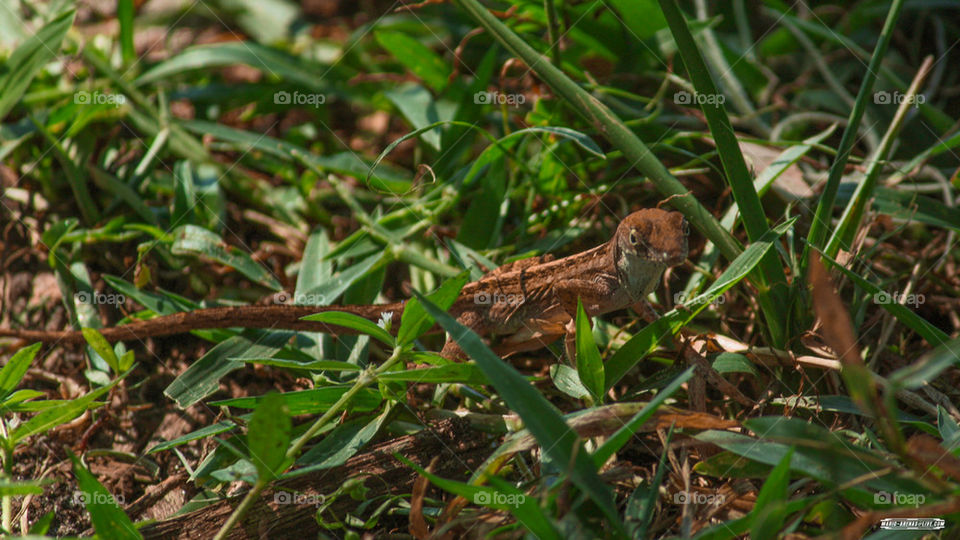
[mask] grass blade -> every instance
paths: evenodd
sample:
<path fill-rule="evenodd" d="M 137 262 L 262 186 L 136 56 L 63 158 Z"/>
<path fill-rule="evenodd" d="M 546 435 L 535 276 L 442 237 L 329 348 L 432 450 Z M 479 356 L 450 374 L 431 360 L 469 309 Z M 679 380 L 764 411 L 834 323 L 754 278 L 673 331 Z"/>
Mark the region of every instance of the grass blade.
<path fill-rule="evenodd" d="M 833 207 L 841 179 L 857 135 L 857 131 L 875 82 L 903 4 L 904 0 L 893 0 L 878 41 L 868 66 L 837 150 L 837 155 L 830 169 L 828 179 L 823 191 L 808 235 L 809 245 L 820 248 L 824 245 L 827 231 L 830 227 Z M 808 263 L 809 246 L 804 251 L 801 263 L 805 270 Z"/>

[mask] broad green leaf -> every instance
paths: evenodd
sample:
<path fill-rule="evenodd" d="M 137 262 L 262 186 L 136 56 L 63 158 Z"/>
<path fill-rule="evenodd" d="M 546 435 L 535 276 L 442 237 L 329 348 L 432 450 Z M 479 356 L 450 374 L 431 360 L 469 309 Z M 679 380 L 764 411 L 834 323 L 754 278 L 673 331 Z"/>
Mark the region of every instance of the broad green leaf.
<path fill-rule="evenodd" d="M 139 289 L 132 284 L 115 276 L 109 275 L 103 275 L 104 280 L 115 290 L 126 297 L 131 298 L 149 310 L 161 315 L 166 315 L 182 311 L 190 311 L 200 308 L 199 304 L 181 296 L 170 293 L 160 294 Z"/>
<path fill-rule="evenodd" d="M 51 483 L 49 479 L 46 481 L 37 480 L 21 481 L 14 481 L 4 480 L 0 481 L 0 496 L 5 497 L 32 495 L 39 495 L 43 494 L 43 485 Z"/>
<path fill-rule="evenodd" d="M 61 400 L 48 400 L 36 402 L 28 402 L 31 400 L 46 396 L 43 392 L 35 390 L 21 389 L 12 392 L 0 401 L 0 411 L 5 412 L 17 412 L 38 411 L 49 406 L 58 406 L 54 404 L 64 402 Z"/>
<path fill-rule="evenodd" d="M 598 349 L 594 341 L 590 321 L 582 305 L 582 300 L 578 298 L 576 323 L 576 350 L 577 356 L 576 360 L 577 370 L 580 380 L 591 394 L 593 402 L 598 404 L 602 403 L 604 394 L 604 366 Z"/>
<path fill-rule="evenodd" d="M 91 178 L 98 187 L 124 201 L 132 209 L 136 212 L 139 217 L 150 224 L 157 225 L 157 216 L 144 201 L 143 197 L 127 184 L 123 182 L 111 174 L 97 167 L 91 166 L 89 168 Z"/>
<path fill-rule="evenodd" d="M 322 64 L 289 55 L 277 49 L 261 45 L 248 40 L 240 42 L 229 42 L 189 47 L 173 57 L 158 64 L 142 75 L 136 81 L 136 86 L 142 86 L 170 79 L 174 76 L 191 70 L 208 69 L 239 64 L 244 64 L 271 75 L 275 75 L 312 91 L 323 92 L 331 90 L 330 79 L 338 71 Z M 317 73 L 328 73 L 328 77 L 319 77 Z"/>
<path fill-rule="evenodd" d="M 406 34 L 393 31 L 375 31 L 375 37 L 379 44 L 398 61 L 427 84 L 430 88 L 439 94 L 447 86 L 450 69 L 449 64 L 431 50 L 414 38 Z"/>
<path fill-rule="evenodd" d="M 247 441 L 250 451 L 250 458 L 257 470 L 258 478 L 262 480 L 271 480 L 285 468 L 286 453 L 291 437 L 292 425 L 289 412 L 280 394 L 271 392 L 261 398 L 249 423 Z"/>
<path fill-rule="evenodd" d="M 187 408 L 219 390 L 219 380 L 231 371 L 241 368 L 241 364 L 229 359 L 246 358 L 264 358 L 277 353 L 290 336 L 290 332 L 267 332 L 255 330 L 248 330 L 240 335 L 234 336 L 218 344 L 201 358 L 193 363 L 164 390 L 164 394 L 175 401 L 182 408 Z"/>
<path fill-rule="evenodd" d="M 84 466 L 80 459 L 67 449 L 68 456 L 73 464 L 73 472 L 77 479 L 77 484 L 82 491 L 76 494 L 75 498 L 81 500 L 89 513 L 95 531 L 100 538 L 108 538 L 121 540 L 128 539 L 141 539 L 142 536 L 129 518 L 120 507 L 113 495 L 101 485 L 94 475 Z"/>
<path fill-rule="evenodd" d="M 768 465 L 754 461 L 745 459 L 732 452 L 723 451 L 694 465 L 694 471 L 699 474 L 716 478 L 731 479 L 737 478 L 764 479 L 769 476 L 772 467 Z"/>
<path fill-rule="evenodd" d="M 324 412 L 334 405 L 341 396 L 351 389 L 348 385 L 337 385 L 298 391 L 291 391 L 279 395 L 280 401 L 289 408 L 289 415 L 294 416 L 305 414 L 314 414 Z M 380 405 L 382 398 L 379 392 L 370 388 L 364 388 L 354 395 L 346 408 L 351 411 L 362 412 L 374 410 Z M 263 400 L 265 396 L 236 398 L 211 402 L 211 405 L 235 407 L 245 409 L 255 409 Z"/>
<path fill-rule="evenodd" d="M 94 328 L 82 328 L 81 331 L 85 340 L 109 365 L 115 374 L 122 374 L 120 362 L 113 348 L 100 332 Z"/>
<path fill-rule="evenodd" d="M 729 373 L 749 373 L 753 375 L 759 375 L 758 371 L 751 361 L 744 354 L 724 352 L 719 354 L 712 363 L 712 367 L 720 374 Z"/>
<path fill-rule="evenodd" d="M 130 369 L 133 365 L 135 360 L 135 355 L 132 350 L 128 350 L 120 357 L 119 361 L 119 365 L 120 371 L 117 373 L 123 373 Z"/>
<path fill-rule="evenodd" d="M 428 314 L 417 298 L 412 298 L 405 303 L 397 338 L 397 343 L 403 346 L 410 344 L 428 330 L 433 324 L 433 320 Z M 459 295 L 461 290 L 468 280 L 467 273 L 462 273 L 458 276 L 445 281 L 439 288 L 427 297 L 445 311 L 450 308 Z"/>
<path fill-rule="evenodd" d="M 958 450 L 960 450 L 960 426 L 942 406 L 938 406 L 938 426 L 939 432 L 943 441 L 942 446 L 956 455 Z"/>
<path fill-rule="evenodd" d="M 192 432 L 172 440 L 157 444 L 149 449 L 145 454 L 151 454 L 166 450 L 197 440 L 209 437 L 232 430 L 237 425 L 231 421 L 222 421 L 217 423 L 205 426 Z"/>
<path fill-rule="evenodd" d="M 384 412 L 372 420 L 367 417 L 359 418 L 342 423 L 325 436 L 320 442 L 302 455 L 297 461 L 298 468 L 284 475 L 284 479 L 303 475 L 316 470 L 331 468 L 341 465 L 354 455 L 373 438 L 392 414 L 392 410 L 388 407 Z"/>
<path fill-rule="evenodd" d="M 193 170 L 189 161 L 181 160 L 174 165 L 174 188 L 173 209 L 171 214 L 170 223 L 176 225 L 198 225 L 195 216 L 195 207 L 198 201 L 194 179 Z"/>
<path fill-rule="evenodd" d="M 322 360 L 303 362 L 293 360 L 274 358 L 252 357 L 243 357 L 241 358 L 230 358 L 229 360 L 293 369 L 300 369 L 310 371 L 360 371 L 363 367 L 347 362 L 328 360 Z"/>
<path fill-rule="evenodd" d="M 0 402 L 5 401 L 13 392 L 20 383 L 26 372 L 42 345 L 41 343 L 35 343 L 17 351 L 3 367 L 0 371 Z"/>
<path fill-rule="evenodd" d="M 294 34 L 304 21 L 302 12 L 299 3 L 288 0 L 226 0 L 217 5 L 218 9 L 231 15 L 231 24 L 234 20 L 246 36 L 250 36 L 253 42 L 267 44 L 282 44 L 294 39 Z M 250 39 L 244 41 L 250 43 Z"/>
<path fill-rule="evenodd" d="M 49 530 L 54 518 L 56 515 L 55 511 L 50 511 L 38 518 L 30 527 L 28 532 L 28 536 L 32 535 L 41 536 L 46 536 Z"/>
<path fill-rule="evenodd" d="M 251 280 L 275 291 L 283 290 L 282 285 L 265 267 L 253 260 L 249 254 L 227 244 L 216 234 L 203 228 L 192 225 L 186 225 L 177 228 L 174 233 L 175 239 L 171 249 L 174 254 L 181 255 L 203 255 L 223 264 L 232 267 Z"/>
<path fill-rule="evenodd" d="M 354 329 L 363 334 L 368 335 L 377 339 L 389 346 L 394 346 L 394 338 L 385 329 L 374 323 L 364 318 L 352 313 L 335 311 L 329 311 L 303 317 L 303 320 L 316 321 Z"/>
<path fill-rule="evenodd" d="M 417 383 L 439 384 L 444 383 L 456 383 L 474 385 L 484 385 L 490 383 L 478 366 L 468 363 L 454 363 L 448 365 L 419 369 L 413 369 L 402 371 L 387 372 L 376 376 L 379 381 L 406 381 Z"/>
<path fill-rule="evenodd" d="M 550 374 L 553 381 L 557 388 L 564 393 L 576 399 L 590 399 L 591 395 L 589 390 L 582 383 L 576 369 L 564 364 L 557 363 L 550 366 Z"/>
<path fill-rule="evenodd" d="M 436 100 L 426 88 L 414 83 L 406 83 L 384 92 L 385 97 L 392 103 L 415 130 L 424 130 L 421 139 L 435 150 L 439 151 L 441 146 L 441 130 L 436 128 L 447 122 L 451 122 L 455 120 L 458 105 L 446 100 Z"/>
<path fill-rule="evenodd" d="M 58 407 L 44 410 L 18 426 L 13 430 L 9 437 L 10 443 L 14 446 L 21 441 L 33 435 L 43 433 L 57 426 L 71 421 L 87 410 L 100 406 L 93 401 L 105 394 L 117 384 L 121 378 L 117 378 L 108 384 L 81 397 L 70 400 Z"/>
<path fill-rule="evenodd" d="M 329 276 L 319 284 L 306 291 L 299 293 L 301 297 L 317 300 L 311 303 L 317 305 L 330 305 L 355 282 L 370 271 L 380 263 L 384 261 L 386 256 L 385 252 L 380 251 L 355 263 L 347 268 L 341 270 L 335 275 Z"/>

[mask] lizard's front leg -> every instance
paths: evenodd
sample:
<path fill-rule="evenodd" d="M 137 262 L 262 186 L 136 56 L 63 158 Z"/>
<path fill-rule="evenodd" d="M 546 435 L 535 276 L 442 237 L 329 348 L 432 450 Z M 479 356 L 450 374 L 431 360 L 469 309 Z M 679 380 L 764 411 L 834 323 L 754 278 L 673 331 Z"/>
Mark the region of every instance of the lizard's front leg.
<path fill-rule="evenodd" d="M 475 310 L 471 310 L 462 312 L 457 318 L 457 322 L 469 328 L 474 332 L 481 336 L 486 335 L 487 323 L 486 319 Z M 447 340 L 440 353 L 444 358 L 454 361 L 461 361 L 467 359 L 467 355 L 453 338 L 448 336 Z"/>
<path fill-rule="evenodd" d="M 565 326 L 565 348 L 567 355 L 571 362 L 575 362 L 576 340 L 576 322 L 578 298 L 583 305 L 589 321 L 591 316 L 599 313 L 599 305 L 606 305 L 613 308 L 604 310 L 604 312 L 620 308 L 618 296 L 623 293 L 617 289 L 613 280 L 601 278 L 596 280 L 576 279 L 561 280 L 553 285 L 553 290 L 563 310 L 570 317 Z"/>
<path fill-rule="evenodd" d="M 644 298 L 642 298 L 630 307 L 642 317 L 648 324 L 653 322 L 660 318 L 660 316 L 649 302 Z"/>

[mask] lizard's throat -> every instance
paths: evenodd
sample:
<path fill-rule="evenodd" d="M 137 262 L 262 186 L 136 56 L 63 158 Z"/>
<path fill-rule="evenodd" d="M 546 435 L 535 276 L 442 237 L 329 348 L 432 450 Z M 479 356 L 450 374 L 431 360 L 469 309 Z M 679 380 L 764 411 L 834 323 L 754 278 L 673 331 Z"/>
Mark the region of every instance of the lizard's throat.
<path fill-rule="evenodd" d="M 616 263 L 619 277 L 623 286 L 634 301 L 638 301 L 648 295 L 657 285 L 663 272 L 666 268 L 665 264 L 649 260 L 647 258 L 626 252 L 622 252 Z"/>

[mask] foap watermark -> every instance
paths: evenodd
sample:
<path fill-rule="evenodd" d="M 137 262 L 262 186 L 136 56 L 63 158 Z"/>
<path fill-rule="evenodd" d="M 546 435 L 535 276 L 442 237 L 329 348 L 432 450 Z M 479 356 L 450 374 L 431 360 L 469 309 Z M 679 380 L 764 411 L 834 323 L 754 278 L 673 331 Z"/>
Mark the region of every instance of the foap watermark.
<path fill-rule="evenodd" d="M 296 90 L 292 93 L 285 91 L 279 91 L 274 93 L 273 98 L 275 104 L 282 105 L 308 106 L 318 107 L 325 104 L 326 99 L 325 94 L 319 93 L 304 93 Z"/>
<path fill-rule="evenodd" d="M 721 94 L 704 94 L 697 92 L 691 93 L 685 90 L 681 90 L 674 93 L 674 100 L 675 104 L 684 105 L 719 105 L 725 103 L 725 95 Z"/>
<path fill-rule="evenodd" d="M 874 93 L 873 99 L 875 104 L 884 105 L 898 105 L 902 103 L 905 103 L 913 105 L 917 108 L 920 104 L 924 104 L 926 100 L 924 94 L 905 94 L 898 91 L 890 92 L 881 90 Z"/>
<path fill-rule="evenodd" d="M 883 291 L 877 293 L 872 297 L 875 304 L 899 304 L 917 307 L 925 302 L 925 295 L 921 294 L 906 294 L 895 292 L 891 294 Z"/>
<path fill-rule="evenodd" d="M 694 491 L 689 491 L 681 490 L 673 494 L 673 500 L 675 504 L 684 505 L 690 504 L 701 505 L 706 505 L 721 506 L 725 501 L 725 496 L 721 494 L 705 493 Z"/>
<path fill-rule="evenodd" d="M 102 305 L 119 305 L 125 303 L 126 299 L 123 294 L 107 294 L 94 291 L 94 292 L 81 291 L 74 294 L 75 302 L 79 304 Z"/>
<path fill-rule="evenodd" d="M 513 306 L 524 304 L 524 295 L 509 293 L 511 294 L 496 293 L 480 292 L 474 294 L 474 303 L 478 305 L 482 305 L 505 304 Z"/>
<path fill-rule="evenodd" d="M 874 503 L 880 505 L 887 505 L 910 506 L 918 507 L 925 503 L 925 495 L 921 494 L 903 493 L 896 491 L 892 493 L 885 491 L 880 491 L 874 494 Z"/>
<path fill-rule="evenodd" d="M 82 491 L 74 491 L 72 497 L 73 502 L 77 504 L 81 504 L 85 505 L 90 504 L 114 504 L 122 507 L 125 503 L 123 495 L 115 496 L 109 493 L 101 493 L 97 492 L 89 493 Z"/>
<path fill-rule="evenodd" d="M 274 492 L 274 503 L 280 505 L 291 505 L 308 506 L 306 505 L 319 506 L 325 504 L 327 498 L 322 494 L 308 494 L 284 491 L 283 490 Z"/>
<path fill-rule="evenodd" d="M 474 494 L 473 503 L 480 505 L 506 505 L 518 507 L 526 501 L 526 495 L 522 494 L 506 494 L 491 490 L 482 490 Z"/>
<path fill-rule="evenodd" d="M 695 295 L 689 295 L 682 292 L 674 293 L 674 305 L 680 305 L 703 304 L 710 303 L 716 307 L 725 303 L 725 296 L 722 294 L 715 294 L 709 295 L 705 294 Z"/>
<path fill-rule="evenodd" d="M 526 100 L 525 94 L 508 94 L 497 92 L 479 91 L 474 94 L 474 103 L 480 105 L 487 104 L 516 106 L 524 104 Z"/>
<path fill-rule="evenodd" d="M 327 298 L 324 294 L 306 293 L 291 293 L 284 290 L 273 295 L 273 301 L 278 304 L 312 305 L 321 306 L 327 304 Z"/>
<path fill-rule="evenodd" d="M 82 105 L 112 105 L 117 108 L 126 103 L 126 96 L 122 94 L 109 94 L 98 91 L 92 92 L 81 90 L 74 93 L 73 100 L 75 104 Z"/>

